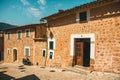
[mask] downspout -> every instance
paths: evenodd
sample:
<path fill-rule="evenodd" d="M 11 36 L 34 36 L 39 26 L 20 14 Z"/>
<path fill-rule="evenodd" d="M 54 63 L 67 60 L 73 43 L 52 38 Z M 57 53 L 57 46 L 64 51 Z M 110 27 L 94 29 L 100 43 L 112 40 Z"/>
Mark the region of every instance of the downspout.
<path fill-rule="evenodd" d="M 48 22 L 45 27 L 47 28 L 46 31 L 46 40 L 47 38 L 46 43 L 46 51 L 45 62 L 44 66 L 46 67 L 47 62 L 48 50 L 48 29 L 49 27 Z"/>

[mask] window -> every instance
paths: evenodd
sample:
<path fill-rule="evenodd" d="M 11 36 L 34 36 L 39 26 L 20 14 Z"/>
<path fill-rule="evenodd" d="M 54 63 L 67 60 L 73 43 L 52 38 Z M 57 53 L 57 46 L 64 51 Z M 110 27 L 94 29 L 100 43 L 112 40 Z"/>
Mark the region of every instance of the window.
<path fill-rule="evenodd" d="M 82 22 L 90 21 L 90 10 L 86 10 L 88 11 L 78 12 L 76 14 L 76 22 L 79 22 L 77 23 Z"/>
<path fill-rule="evenodd" d="M 10 48 L 7 48 L 7 54 L 10 54 Z"/>
<path fill-rule="evenodd" d="M 25 47 L 25 51 L 24 52 L 25 56 L 30 56 L 30 47 Z"/>
<path fill-rule="evenodd" d="M 53 59 L 54 57 L 54 52 L 55 51 L 51 50 L 49 52 L 49 59 Z"/>
<path fill-rule="evenodd" d="M 42 56 L 45 57 L 46 55 L 46 49 L 43 49 L 42 52 Z"/>
<path fill-rule="evenodd" d="M 7 35 L 7 39 L 10 40 L 10 32 L 8 32 Z"/>
<path fill-rule="evenodd" d="M 51 50 L 55 49 L 55 39 L 48 39 L 48 49 L 53 49 Z"/>
<path fill-rule="evenodd" d="M 30 35 L 30 29 L 26 29 L 25 32 L 26 37 L 29 37 Z"/>
<path fill-rule="evenodd" d="M 22 37 L 22 31 L 18 31 L 17 37 L 19 38 L 17 39 L 21 39 Z"/>
<path fill-rule="evenodd" d="M 54 42 L 52 41 L 50 41 L 49 44 L 49 48 L 52 49 L 53 49 Z"/>
<path fill-rule="evenodd" d="M 80 21 L 87 21 L 87 11 L 83 12 L 80 12 L 79 17 L 80 17 Z"/>

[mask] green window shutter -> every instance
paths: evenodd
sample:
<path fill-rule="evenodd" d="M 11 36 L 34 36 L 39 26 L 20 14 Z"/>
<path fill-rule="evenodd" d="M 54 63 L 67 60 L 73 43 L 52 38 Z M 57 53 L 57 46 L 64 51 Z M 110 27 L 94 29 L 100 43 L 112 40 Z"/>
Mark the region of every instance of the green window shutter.
<path fill-rule="evenodd" d="M 43 57 L 45 57 L 46 53 L 45 49 L 44 51 L 43 49 Z"/>
<path fill-rule="evenodd" d="M 55 47 L 52 45 L 54 45 L 53 41 L 50 41 L 49 44 L 49 48 L 52 49 Z"/>
<path fill-rule="evenodd" d="M 53 52 L 50 52 L 49 57 L 51 60 L 53 57 Z"/>
<path fill-rule="evenodd" d="M 10 33 L 8 33 L 8 39 L 10 39 Z"/>
<path fill-rule="evenodd" d="M 29 37 L 29 30 L 26 30 L 26 37 Z"/>
<path fill-rule="evenodd" d="M 18 35 L 18 39 L 21 39 L 21 32 L 19 30 Z"/>
<path fill-rule="evenodd" d="M 29 48 L 26 48 L 25 51 L 25 55 L 28 56 L 29 56 L 30 50 L 29 52 Z"/>

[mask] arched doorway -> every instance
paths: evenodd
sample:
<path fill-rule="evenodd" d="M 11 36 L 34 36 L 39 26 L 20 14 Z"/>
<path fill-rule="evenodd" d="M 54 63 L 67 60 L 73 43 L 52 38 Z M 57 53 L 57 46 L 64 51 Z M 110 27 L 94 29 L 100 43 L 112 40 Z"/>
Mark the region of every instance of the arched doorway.
<path fill-rule="evenodd" d="M 17 50 L 15 49 L 13 49 L 13 61 L 14 63 L 17 59 Z"/>

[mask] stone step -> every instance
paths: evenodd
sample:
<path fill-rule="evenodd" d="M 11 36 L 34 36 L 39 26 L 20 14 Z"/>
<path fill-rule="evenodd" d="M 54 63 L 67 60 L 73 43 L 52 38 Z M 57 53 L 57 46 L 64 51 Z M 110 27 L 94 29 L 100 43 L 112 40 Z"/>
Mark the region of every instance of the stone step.
<path fill-rule="evenodd" d="M 68 71 L 69 71 L 81 74 L 86 75 L 87 75 L 89 74 L 93 71 L 88 69 L 87 68 L 75 66 L 76 67 L 69 67 L 65 69 Z"/>
<path fill-rule="evenodd" d="M 0 64 L 4 63 L 3 59 L 2 61 L 1 59 Z"/>

